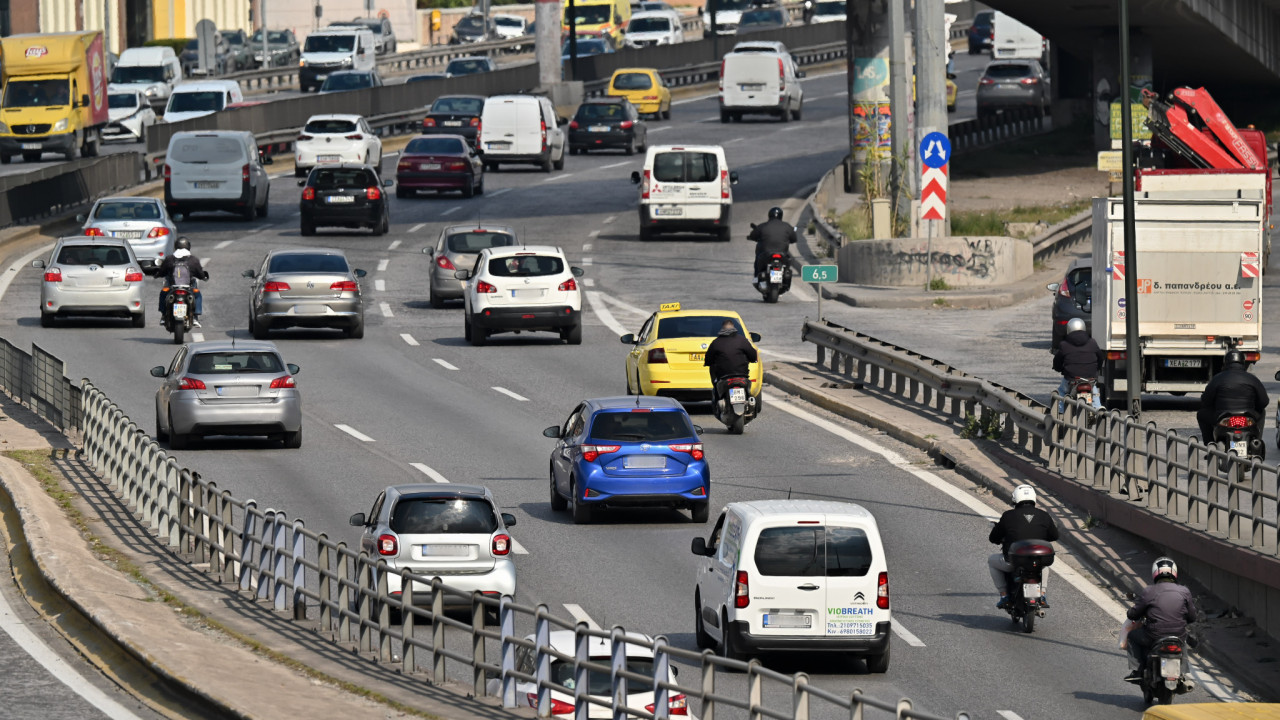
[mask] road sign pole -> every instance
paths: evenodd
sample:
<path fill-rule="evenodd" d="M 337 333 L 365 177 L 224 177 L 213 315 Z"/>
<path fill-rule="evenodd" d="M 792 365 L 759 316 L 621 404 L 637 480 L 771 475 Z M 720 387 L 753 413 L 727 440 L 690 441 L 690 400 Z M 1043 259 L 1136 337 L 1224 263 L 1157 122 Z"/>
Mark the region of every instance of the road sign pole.
<path fill-rule="evenodd" d="M 1130 416 L 1135 419 L 1141 416 L 1142 349 L 1140 345 L 1136 258 L 1136 232 L 1134 212 L 1133 136 L 1131 109 L 1128 0 L 1120 0 L 1120 26 L 1119 31 L 1121 68 L 1122 158 L 1123 202 L 1124 209 L 1123 224 L 1123 241 L 1127 266 L 1124 283 L 1127 307 L 1126 324 L 1126 366 L 1128 403 Z"/>
<path fill-rule="evenodd" d="M 947 137 L 943 132 L 933 131 L 921 138 L 918 152 L 921 164 L 921 187 L 920 218 L 927 243 L 926 264 L 926 291 L 932 291 L 932 247 L 934 237 L 942 235 L 946 216 L 946 202 L 948 179 L 948 165 L 951 153 L 951 147 Z"/>

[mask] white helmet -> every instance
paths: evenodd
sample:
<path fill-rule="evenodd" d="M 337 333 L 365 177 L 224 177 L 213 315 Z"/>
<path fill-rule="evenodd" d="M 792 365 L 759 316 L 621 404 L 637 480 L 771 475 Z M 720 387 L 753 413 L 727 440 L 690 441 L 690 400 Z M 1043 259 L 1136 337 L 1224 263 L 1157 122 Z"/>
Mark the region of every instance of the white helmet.
<path fill-rule="evenodd" d="M 1012 499 L 1015 506 L 1023 502 L 1036 502 L 1036 493 L 1032 486 L 1024 484 L 1015 488 Z"/>
<path fill-rule="evenodd" d="M 1068 334 L 1075 332 L 1087 330 L 1087 326 L 1084 320 L 1080 318 L 1073 318 L 1067 323 L 1066 330 Z"/>
<path fill-rule="evenodd" d="M 1176 581 L 1178 576 L 1178 569 L 1176 563 L 1172 558 L 1166 557 L 1160 557 L 1153 563 L 1151 572 L 1153 583 L 1162 577 L 1166 577 L 1172 580 Z"/>

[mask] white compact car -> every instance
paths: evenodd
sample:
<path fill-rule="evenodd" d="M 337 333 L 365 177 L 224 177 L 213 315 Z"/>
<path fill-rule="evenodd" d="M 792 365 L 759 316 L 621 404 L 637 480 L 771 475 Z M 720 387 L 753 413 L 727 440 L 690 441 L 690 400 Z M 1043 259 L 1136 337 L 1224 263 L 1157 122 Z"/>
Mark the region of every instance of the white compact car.
<path fill-rule="evenodd" d="M 147 130 L 156 123 L 157 117 L 145 92 L 134 86 L 119 86 L 111 85 L 108 89 L 108 113 L 109 123 L 102 133 L 104 140 L 145 141 Z"/>
<path fill-rule="evenodd" d="M 482 249 L 473 268 L 456 270 L 455 277 L 464 281 L 464 337 L 475 346 L 484 345 L 489 335 L 504 332 L 539 331 L 558 332 L 563 340 L 572 345 L 582 344 L 582 295 L 576 279 L 585 273 L 581 268 L 570 266 L 562 250 L 552 246 L 502 246 Z"/>
<path fill-rule="evenodd" d="M 381 173 L 382 151 L 381 139 L 371 130 L 363 116 L 351 114 L 327 114 L 312 116 L 306 123 L 295 144 L 295 176 L 305 178 L 313 167 L 326 164 L 354 163 L 371 165 Z"/>

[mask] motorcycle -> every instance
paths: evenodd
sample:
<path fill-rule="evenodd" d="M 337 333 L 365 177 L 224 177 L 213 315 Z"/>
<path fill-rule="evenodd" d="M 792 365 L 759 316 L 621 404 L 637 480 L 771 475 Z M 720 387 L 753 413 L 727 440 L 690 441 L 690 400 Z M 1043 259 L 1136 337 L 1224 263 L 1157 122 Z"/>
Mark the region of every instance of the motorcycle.
<path fill-rule="evenodd" d="M 1250 414 L 1227 412 L 1220 414 L 1214 426 L 1213 441 L 1222 444 L 1228 451 L 1245 460 L 1259 459 L 1265 459 L 1265 446 L 1261 438 L 1256 418 Z M 1224 467 L 1229 465 L 1225 458 L 1220 462 Z"/>
<path fill-rule="evenodd" d="M 761 273 L 756 279 L 757 288 L 763 296 L 766 303 L 776 303 L 780 295 L 788 291 L 791 283 L 792 273 L 790 265 L 782 254 L 774 253 L 766 263 Z"/>
<path fill-rule="evenodd" d="M 1033 633 L 1036 619 L 1045 617 L 1045 603 L 1042 580 L 1042 569 L 1053 564 L 1055 553 L 1051 543 L 1041 540 L 1024 540 L 1011 543 L 1006 557 L 1014 570 L 1010 573 L 1006 573 L 1008 593 L 1005 608 L 1015 625 L 1020 627 L 1024 633 Z"/>
<path fill-rule="evenodd" d="M 1186 649 L 1184 641 L 1175 634 L 1157 639 L 1148 654 L 1147 659 L 1143 666 L 1142 678 L 1137 682 L 1142 689 L 1144 701 L 1148 705 L 1167 705 L 1172 703 L 1174 694 L 1184 694 L 1194 689 L 1194 683 L 1187 678 L 1185 670 L 1185 661 Z"/>
<path fill-rule="evenodd" d="M 717 419 L 727 426 L 731 434 L 742 434 L 746 423 L 751 421 L 758 415 L 760 407 L 759 398 L 750 394 L 750 379 L 745 376 L 731 376 L 718 379 L 716 384 L 718 389 L 716 401 L 712 405 L 713 413 Z"/>
<path fill-rule="evenodd" d="M 194 316 L 194 289 L 189 285 L 182 285 L 173 282 L 165 290 L 166 294 L 162 321 L 166 331 L 173 332 L 174 344 L 182 344 L 184 340 L 184 335 L 190 332 Z"/>

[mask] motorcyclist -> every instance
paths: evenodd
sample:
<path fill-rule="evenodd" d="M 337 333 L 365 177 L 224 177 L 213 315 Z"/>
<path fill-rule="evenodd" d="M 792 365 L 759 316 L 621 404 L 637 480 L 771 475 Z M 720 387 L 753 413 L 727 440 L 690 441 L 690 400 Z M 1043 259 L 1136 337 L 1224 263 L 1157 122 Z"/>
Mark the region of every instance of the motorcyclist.
<path fill-rule="evenodd" d="M 708 346 L 704 356 L 704 366 L 710 368 L 710 375 L 713 387 L 713 402 L 719 403 L 721 395 L 722 378 L 737 376 L 749 377 L 750 363 L 758 362 L 758 354 L 756 349 L 748 339 L 743 336 L 734 321 L 726 319 L 723 323 L 718 335 Z"/>
<path fill-rule="evenodd" d="M 1213 428 L 1219 417 L 1225 413 L 1247 414 L 1254 418 L 1260 437 L 1265 425 L 1265 417 L 1269 402 L 1268 394 L 1260 380 L 1246 370 L 1244 353 L 1232 347 L 1225 355 L 1223 367 L 1210 381 L 1202 393 L 1197 418 L 1202 440 L 1206 443 L 1213 443 Z"/>
<path fill-rule="evenodd" d="M 996 608 L 1003 609 L 1008 601 L 1008 574 L 1014 570 L 1006 558 L 1011 543 L 1023 540 L 1039 540 L 1051 542 L 1058 540 L 1059 532 L 1051 516 L 1045 511 L 1036 507 L 1036 494 L 1033 487 L 1023 484 L 1014 489 L 1013 496 L 1014 507 L 1006 511 L 990 532 L 989 542 L 1002 545 L 1001 552 L 992 554 L 988 561 L 992 579 L 1000 595 Z M 1043 597 L 1042 607 L 1048 608 L 1047 593 L 1048 568 L 1043 568 L 1041 582 Z"/>
<path fill-rule="evenodd" d="M 194 297 L 194 306 L 193 327 L 202 327 L 199 318 L 202 313 L 202 295 L 196 285 L 197 279 L 208 280 L 209 274 L 202 266 L 198 258 L 191 254 L 191 245 L 188 237 L 182 236 L 175 241 L 173 253 L 165 258 L 155 269 L 154 274 L 165 279 L 165 284 L 160 291 L 159 304 L 159 312 L 164 315 L 166 308 L 166 302 L 169 286 L 180 280 L 184 280 L 190 284 Z M 182 274 L 183 278 L 175 277 Z"/>
<path fill-rule="evenodd" d="M 790 246 L 798 242 L 794 227 L 783 221 L 783 210 L 779 207 L 774 207 L 769 210 L 769 220 L 753 229 L 748 238 L 756 243 L 756 254 L 754 266 L 754 277 L 759 278 L 772 254 L 782 254 L 784 258 L 790 258 Z"/>
<path fill-rule="evenodd" d="M 1057 390 L 1060 397 L 1066 397 L 1072 378 L 1085 378 L 1095 381 L 1091 402 L 1094 409 L 1102 409 L 1100 398 L 1096 383 L 1105 355 L 1096 342 L 1086 331 L 1087 326 L 1083 319 L 1073 318 L 1067 324 L 1066 333 L 1053 360 L 1053 369 L 1064 376 Z M 1063 412 L 1064 403 L 1060 401 L 1058 411 Z"/>
<path fill-rule="evenodd" d="M 1175 561 L 1167 557 L 1160 557 L 1152 565 L 1152 583 L 1141 591 L 1126 614 L 1130 621 L 1144 621 L 1128 633 L 1127 642 L 1130 672 L 1124 679 L 1131 682 L 1142 680 L 1142 664 L 1156 639 L 1167 636 L 1175 635 L 1185 639 L 1188 624 L 1198 621 L 1199 616 L 1190 589 L 1177 583 L 1178 569 Z"/>

